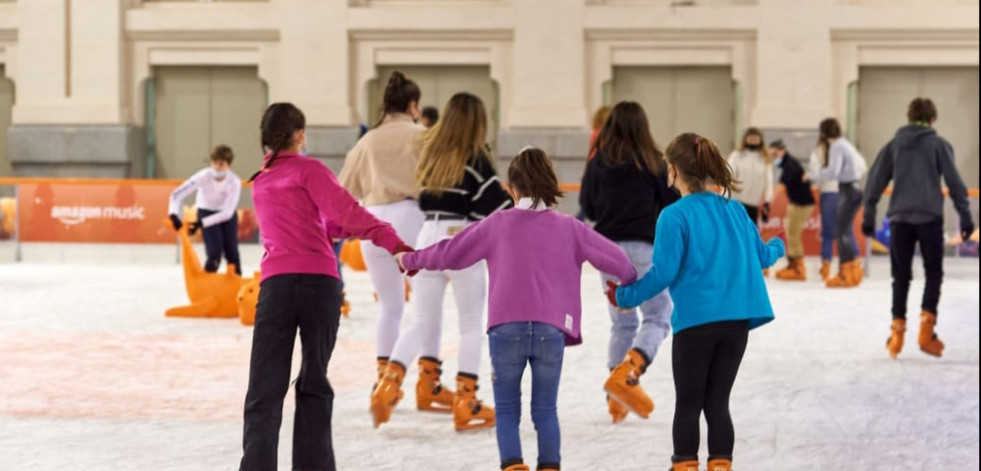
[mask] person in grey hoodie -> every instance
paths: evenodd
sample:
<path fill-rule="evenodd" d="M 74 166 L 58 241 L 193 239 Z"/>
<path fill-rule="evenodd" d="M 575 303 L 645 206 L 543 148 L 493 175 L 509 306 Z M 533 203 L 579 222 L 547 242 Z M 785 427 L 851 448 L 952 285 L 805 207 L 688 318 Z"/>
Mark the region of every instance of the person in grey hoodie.
<path fill-rule="evenodd" d="M 889 183 L 893 181 L 893 193 L 890 199 L 887 215 L 891 226 L 890 254 L 893 280 L 893 320 L 891 336 L 887 342 L 887 350 L 894 359 L 902 350 L 906 325 L 906 307 L 912 274 L 912 260 L 919 242 L 926 274 L 926 284 L 922 302 L 921 326 L 918 340 L 921 351 L 940 357 L 945 346 L 934 333 L 943 275 L 944 239 L 944 198 L 941 179 L 945 182 L 960 218 L 962 236 L 965 240 L 975 231 L 966 187 L 955 166 L 954 152 L 950 143 L 941 137 L 932 127 L 938 116 L 936 107 L 930 99 L 917 98 L 910 104 L 908 112 L 909 124 L 899 129 L 896 135 L 880 152 L 869 174 L 862 231 L 869 236 L 874 235 L 877 206 Z"/>

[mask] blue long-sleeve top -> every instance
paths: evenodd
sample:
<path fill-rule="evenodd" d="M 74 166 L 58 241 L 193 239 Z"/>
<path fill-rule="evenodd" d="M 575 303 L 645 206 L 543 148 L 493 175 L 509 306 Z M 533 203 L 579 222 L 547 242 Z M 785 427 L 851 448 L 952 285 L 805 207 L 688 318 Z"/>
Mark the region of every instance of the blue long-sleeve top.
<path fill-rule="evenodd" d="M 674 304 L 672 323 L 674 333 L 705 324 L 724 321 L 748 320 L 752 329 L 773 321 L 774 315 L 762 272 L 785 254 L 785 245 L 779 237 L 764 243 L 757 228 L 740 203 L 710 192 L 701 192 L 686 196 L 676 203 L 664 209 L 658 220 L 651 269 L 635 283 L 618 288 L 616 293 L 617 305 L 626 308 L 635 307 L 669 287 Z"/>

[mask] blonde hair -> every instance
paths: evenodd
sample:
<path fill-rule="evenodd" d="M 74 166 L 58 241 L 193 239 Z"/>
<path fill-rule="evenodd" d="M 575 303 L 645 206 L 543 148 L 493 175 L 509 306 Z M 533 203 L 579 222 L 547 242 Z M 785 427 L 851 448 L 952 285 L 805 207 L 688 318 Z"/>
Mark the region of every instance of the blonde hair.
<path fill-rule="evenodd" d="M 490 165 L 491 160 L 485 147 L 488 126 L 486 110 L 482 101 L 474 95 L 467 93 L 457 93 L 449 101 L 443 110 L 443 118 L 434 126 L 422 134 L 422 148 L 416 176 L 417 182 L 422 190 L 437 193 L 460 184 L 464 180 L 466 164 L 475 156 L 484 156 Z"/>

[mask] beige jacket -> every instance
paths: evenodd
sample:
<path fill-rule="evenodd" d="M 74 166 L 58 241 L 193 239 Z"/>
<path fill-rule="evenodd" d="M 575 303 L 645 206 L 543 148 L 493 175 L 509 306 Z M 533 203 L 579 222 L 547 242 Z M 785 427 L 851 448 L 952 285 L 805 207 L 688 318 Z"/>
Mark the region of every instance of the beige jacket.
<path fill-rule="evenodd" d="M 365 206 L 376 206 L 389 204 L 409 199 L 417 199 L 419 191 L 415 178 L 420 151 L 419 134 L 426 128 L 413 122 L 412 118 L 405 114 L 392 114 L 385 117 L 381 125 L 371 130 L 360 139 L 352 150 L 347 154 L 344 166 L 339 176 L 340 183 L 357 199 L 362 200 Z"/>

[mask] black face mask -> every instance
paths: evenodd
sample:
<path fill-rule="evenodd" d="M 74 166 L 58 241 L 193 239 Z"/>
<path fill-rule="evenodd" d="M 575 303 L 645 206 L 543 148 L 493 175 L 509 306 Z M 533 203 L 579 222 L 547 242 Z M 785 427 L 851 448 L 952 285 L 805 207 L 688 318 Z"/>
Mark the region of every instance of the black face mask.
<path fill-rule="evenodd" d="M 754 151 L 758 151 L 762 149 L 762 145 L 758 144 L 746 144 L 745 147 L 747 150 Z"/>

